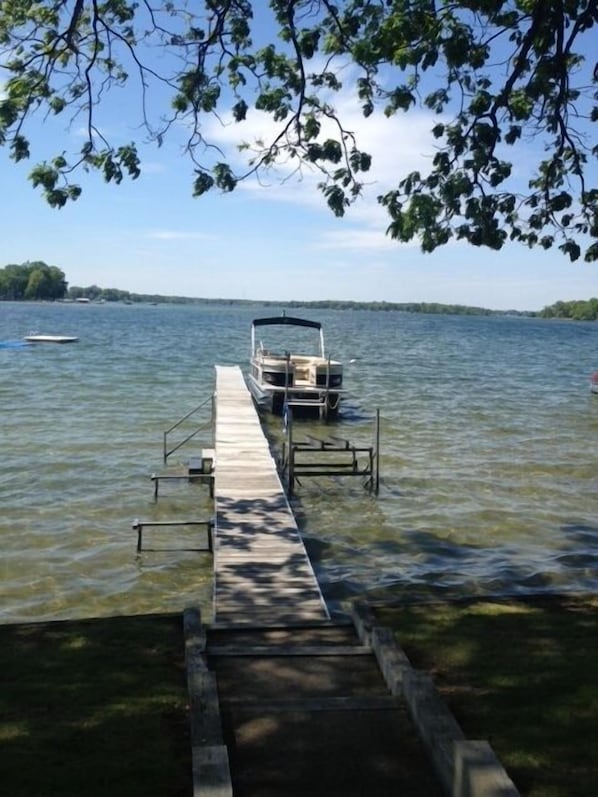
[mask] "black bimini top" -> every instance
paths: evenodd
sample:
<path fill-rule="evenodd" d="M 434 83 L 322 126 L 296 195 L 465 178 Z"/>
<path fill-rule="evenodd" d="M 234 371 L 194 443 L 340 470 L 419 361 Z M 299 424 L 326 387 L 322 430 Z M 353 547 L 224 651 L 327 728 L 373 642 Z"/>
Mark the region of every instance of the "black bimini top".
<path fill-rule="evenodd" d="M 309 327 L 320 330 L 322 326 L 320 322 L 283 315 L 282 316 L 254 319 L 252 323 L 254 327 L 270 325 L 289 325 Z"/>

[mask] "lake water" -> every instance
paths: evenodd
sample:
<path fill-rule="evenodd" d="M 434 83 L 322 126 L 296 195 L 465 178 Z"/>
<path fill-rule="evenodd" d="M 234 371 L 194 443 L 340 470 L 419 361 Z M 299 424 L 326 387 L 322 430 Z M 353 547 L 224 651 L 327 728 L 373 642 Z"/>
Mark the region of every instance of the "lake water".
<path fill-rule="evenodd" d="M 345 362 L 345 385 L 351 392 L 333 434 L 367 446 L 372 440 L 376 407 L 381 417 L 381 485 L 378 497 L 367 494 L 358 480 L 303 480 L 292 505 L 326 596 L 333 602 L 355 596 L 409 600 L 551 591 L 597 591 L 598 499 L 597 469 L 598 397 L 589 392 L 589 376 L 598 366 L 598 324 L 504 317 L 431 316 L 391 312 L 304 310 L 296 313 L 323 321 L 329 353 Z M 247 364 L 251 318 L 279 313 L 279 307 L 38 304 L 0 303 L 0 341 L 18 339 L 33 332 L 79 336 L 76 344 L 0 348 L 0 622 L 173 611 L 198 603 L 209 617 L 211 594 L 211 561 L 207 555 L 188 551 L 183 534 L 173 529 L 159 539 L 160 547 L 184 548 L 137 555 L 133 520 L 208 519 L 214 511 L 205 487 L 184 482 L 160 486 L 160 500 L 155 504 L 150 474 L 161 471 L 163 431 L 213 393 L 215 364 Z M 323 432 L 319 423 L 296 424 L 295 437 Z M 266 420 L 270 437 L 281 440 L 280 419 Z M 187 460 L 184 448 L 171 459 Z"/>

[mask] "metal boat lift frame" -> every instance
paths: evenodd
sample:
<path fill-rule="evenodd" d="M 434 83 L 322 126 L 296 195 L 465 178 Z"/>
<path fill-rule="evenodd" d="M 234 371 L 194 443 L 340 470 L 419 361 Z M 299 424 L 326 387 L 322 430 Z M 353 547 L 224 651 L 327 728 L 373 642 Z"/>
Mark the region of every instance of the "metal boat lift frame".
<path fill-rule="evenodd" d="M 300 477 L 328 476 L 335 477 L 365 477 L 364 486 L 378 496 L 380 479 L 379 469 L 380 429 L 380 410 L 376 410 L 375 420 L 374 443 L 370 446 L 355 446 L 345 439 L 333 436 L 321 439 L 306 434 L 306 440 L 295 442 L 293 436 L 292 407 L 286 406 L 285 413 L 286 439 L 282 446 L 281 471 L 287 473 L 287 490 L 290 497 L 294 494 L 295 483 L 301 484 Z M 301 457 L 309 453 L 312 457 L 307 461 Z"/>

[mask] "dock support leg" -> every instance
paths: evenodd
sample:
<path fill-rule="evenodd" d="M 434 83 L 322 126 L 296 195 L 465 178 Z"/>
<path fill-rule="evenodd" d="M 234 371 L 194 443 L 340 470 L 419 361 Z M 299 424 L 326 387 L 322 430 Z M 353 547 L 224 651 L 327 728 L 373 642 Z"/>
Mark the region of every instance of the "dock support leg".
<path fill-rule="evenodd" d="M 142 536 L 143 524 L 136 518 L 132 525 L 133 529 L 137 531 L 137 553 L 140 553 L 142 549 Z"/>

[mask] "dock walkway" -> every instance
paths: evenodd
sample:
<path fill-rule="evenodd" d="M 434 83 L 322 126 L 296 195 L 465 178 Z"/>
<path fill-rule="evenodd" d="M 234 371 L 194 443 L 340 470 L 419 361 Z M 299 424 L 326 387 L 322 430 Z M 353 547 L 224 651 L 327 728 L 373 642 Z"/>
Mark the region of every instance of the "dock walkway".
<path fill-rule="evenodd" d="M 329 614 L 299 532 L 251 398 L 238 367 L 216 366 L 216 398 L 215 441 L 216 463 L 214 482 L 215 524 L 213 535 L 214 557 L 214 623 L 219 624 L 229 622 L 267 625 L 328 621 Z"/>

